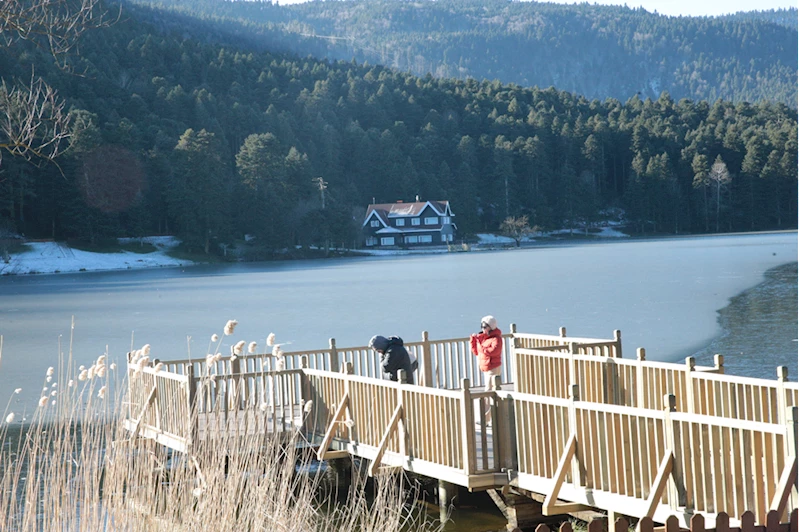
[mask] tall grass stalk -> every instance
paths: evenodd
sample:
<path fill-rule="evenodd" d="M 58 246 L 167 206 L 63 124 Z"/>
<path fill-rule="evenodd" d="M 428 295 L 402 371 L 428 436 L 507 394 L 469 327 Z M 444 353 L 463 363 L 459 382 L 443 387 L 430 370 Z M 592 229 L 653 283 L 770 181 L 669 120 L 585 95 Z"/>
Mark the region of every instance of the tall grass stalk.
<path fill-rule="evenodd" d="M 122 424 L 129 412 L 125 378 L 119 379 L 109 367 L 99 372 L 100 360 L 85 372 L 86 380 L 79 380 L 80 370 L 72 367 L 71 357 L 60 366 L 58 385 L 42 386 L 48 398 L 31 413 L 27 422 L 2 423 L 0 430 L 0 531 L 82 531 L 115 530 L 132 531 L 185 530 L 356 531 L 433 530 L 436 524 L 425 521 L 413 497 L 408 497 L 400 475 L 376 478 L 374 491 L 366 490 L 362 479 L 357 476 L 343 503 L 332 504 L 334 493 L 322 488 L 324 470 L 296 446 L 303 439 L 299 431 L 283 442 L 260 435 L 222 434 L 195 444 L 188 455 L 170 451 L 142 437 L 132 440 Z M 116 390 L 102 394 L 100 390 Z"/>

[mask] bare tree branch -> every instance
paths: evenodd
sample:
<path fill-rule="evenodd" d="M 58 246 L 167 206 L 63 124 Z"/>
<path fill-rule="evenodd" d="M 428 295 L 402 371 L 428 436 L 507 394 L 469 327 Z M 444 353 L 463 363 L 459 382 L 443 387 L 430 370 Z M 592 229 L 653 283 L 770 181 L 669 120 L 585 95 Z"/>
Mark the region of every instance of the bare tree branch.
<path fill-rule="evenodd" d="M 110 24 L 106 12 L 98 9 L 100 0 L 1 0 L 0 5 L 0 34 L 8 46 L 20 39 L 32 41 L 39 45 L 47 47 L 59 66 L 66 69 L 68 55 L 77 45 L 80 38 L 86 31 Z"/>
<path fill-rule="evenodd" d="M 30 84 L 0 78 L 0 165 L 3 153 L 37 163 L 53 162 L 68 143 L 70 136 L 70 117 L 65 111 L 65 103 L 51 86 L 32 73 Z M 75 49 L 81 36 L 87 31 L 110 24 L 105 11 L 98 7 L 101 0 L 0 0 L 0 43 L 10 46 L 21 40 L 31 41 L 38 46 L 47 48 L 60 68 L 69 69 L 68 58 Z"/>
<path fill-rule="evenodd" d="M 65 102 L 59 98 L 55 90 L 33 74 L 29 85 L 19 82 L 10 87 L 4 79 L 0 84 L 0 163 L 4 151 L 11 155 L 35 162 L 49 162 L 59 155 L 70 136 L 70 118 L 65 109 Z"/>

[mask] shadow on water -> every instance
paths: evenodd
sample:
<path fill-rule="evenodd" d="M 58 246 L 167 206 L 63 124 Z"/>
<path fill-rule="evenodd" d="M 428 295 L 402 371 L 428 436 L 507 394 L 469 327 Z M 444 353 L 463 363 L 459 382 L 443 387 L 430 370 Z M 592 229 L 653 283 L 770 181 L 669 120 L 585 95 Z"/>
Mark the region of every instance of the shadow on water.
<path fill-rule="evenodd" d="M 766 272 L 764 282 L 731 298 L 729 305 L 719 311 L 718 322 L 724 332 L 708 346 L 694 355 L 698 365 L 713 366 L 713 354 L 723 354 L 726 374 L 768 379 L 773 380 L 777 376 L 776 367 L 764 364 L 764 353 L 769 353 L 768 360 L 775 360 L 788 367 L 790 381 L 797 381 L 797 351 L 798 347 L 797 302 L 798 285 L 797 280 L 798 263 L 794 262 L 774 268 Z"/>

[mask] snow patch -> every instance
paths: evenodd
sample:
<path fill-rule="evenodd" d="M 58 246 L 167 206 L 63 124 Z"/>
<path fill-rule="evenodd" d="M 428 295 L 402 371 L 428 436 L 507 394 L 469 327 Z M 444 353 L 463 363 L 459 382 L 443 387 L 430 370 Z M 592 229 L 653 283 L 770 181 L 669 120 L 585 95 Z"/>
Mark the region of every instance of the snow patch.
<path fill-rule="evenodd" d="M 84 271 L 102 271 L 190 265 L 191 261 L 173 258 L 166 255 L 165 251 L 176 246 L 181 242 L 173 237 L 146 237 L 141 240 L 154 246 L 156 251 L 148 253 L 136 253 L 124 251 L 113 253 L 97 253 L 78 250 L 56 242 L 31 242 L 26 244 L 28 249 L 22 253 L 11 255 L 9 262 L 0 262 L 0 275 L 43 273 L 62 273 Z M 138 238 L 119 239 L 121 243 L 140 242 Z"/>

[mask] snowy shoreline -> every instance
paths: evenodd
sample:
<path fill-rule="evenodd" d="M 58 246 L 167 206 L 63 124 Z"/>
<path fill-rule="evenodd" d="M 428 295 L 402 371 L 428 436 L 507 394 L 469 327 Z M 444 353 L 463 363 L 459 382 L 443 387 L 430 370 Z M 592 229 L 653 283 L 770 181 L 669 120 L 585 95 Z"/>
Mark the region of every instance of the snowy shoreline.
<path fill-rule="evenodd" d="M 57 242 L 30 242 L 25 244 L 28 249 L 22 253 L 12 254 L 7 262 L 0 262 L 0 275 L 46 274 L 135 269 L 162 267 L 176 267 L 196 264 L 192 261 L 170 257 L 167 252 L 181 243 L 175 237 L 166 236 L 164 237 L 147 237 L 140 239 L 119 239 L 120 243 L 143 242 L 152 245 L 156 250 L 149 253 L 138 253 L 123 251 L 112 253 L 97 253 L 78 250 Z"/>
<path fill-rule="evenodd" d="M 170 236 L 156 236 L 158 237 L 130 238 L 119 238 L 120 244 L 144 242 L 153 246 L 156 250 L 148 253 L 139 253 L 124 251 L 109 253 L 98 253 L 79 250 L 58 242 L 29 242 L 25 244 L 28 249 L 21 253 L 11 254 L 7 262 L 0 261 L 0 276 L 66 273 L 188 266 L 200 263 L 189 260 L 174 258 L 168 255 L 169 251 L 180 244 L 180 240 Z M 365 256 L 382 256 L 439 253 L 449 252 L 446 247 L 398 250 L 394 249 L 369 249 L 349 250 Z M 478 243 L 471 246 L 472 250 L 495 249 L 499 247 L 511 247 L 515 244 L 512 238 L 491 234 L 477 233 Z M 629 236 L 609 227 L 604 227 L 601 232 L 590 235 L 599 239 L 627 238 Z M 522 239 L 523 246 L 542 242 L 531 238 Z M 550 234 L 568 233 L 568 229 Z"/>

